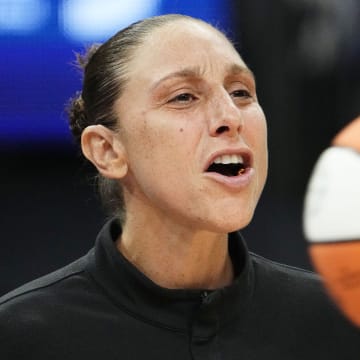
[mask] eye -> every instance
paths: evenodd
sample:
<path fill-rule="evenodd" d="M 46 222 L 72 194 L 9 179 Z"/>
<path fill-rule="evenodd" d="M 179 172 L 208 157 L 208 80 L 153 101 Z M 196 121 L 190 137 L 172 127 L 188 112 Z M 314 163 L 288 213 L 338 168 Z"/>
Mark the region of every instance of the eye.
<path fill-rule="evenodd" d="M 171 101 L 168 102 L 173 103 L 177 103 L 184 104 L 189 103 L 197 99 L 196 98 L 194 95 L 193 95 L 189 93 L 184 93 L 180 94 L 169 100 Z"/>
<path fill-rule="evenodd" d="M 232 91 L 230 95 L 235 98 L 251 98 L 252 96 L 250 92 L 248 90 L 244 89 L 239 89 L 239 90 Z"/>

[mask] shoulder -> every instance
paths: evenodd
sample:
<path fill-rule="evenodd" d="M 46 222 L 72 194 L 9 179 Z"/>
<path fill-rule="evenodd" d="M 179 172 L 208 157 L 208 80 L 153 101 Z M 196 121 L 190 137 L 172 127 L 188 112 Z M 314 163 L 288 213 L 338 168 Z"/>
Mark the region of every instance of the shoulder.
<path fill-rule="evenodd" d="M 42 294 L 48 293 L 52 291 L 55 287 L 59 286 L 63 286 L 65 281 L 70 280 L 78 275 L 81 275 L 84 271 L 87 256 L 85 256 L 64 267 L 46 275 L 32 281 L 23 285 L 16 289 L 0 297 L 0 312 L 8 305 L 14 304 L 18 301 L 27 300 Z"/>
<path fill-rule="evenodd" d="M 324 289 L 321 278 L 314 272 L 291 266 L 269 260 L 255 254 L 251 254 L 255 278 L 255 292 L 259 295 L 265 296 L 271 304 L 272 300 L 278 304 L 282 304 L 287 308 L 293 307 L 299 309 L 310 308 L 314 309 L 318 306 L 329 308 L 333 306 Z"/>
<path fill-rule="evenodd" d="M 79 302 L 78 298 L 84 290 L 91 287 L 89 277 L 85 270 L 87 260 L 86 256 L 54 272 L 30 282 L 14 290 L 0 298 L 0 346 L 3 352 L 5 347 L 16 347 L 15 341 L 25 342 L 36 337 L 46 337 L 49 331 L 53 325 L 60 322 L 67 310 L 73 306 L 73 303 Z"/>
<path fill-rule="evenodd" d="M 312 333 L 320 335 L 321 334 L 329 339 L 337 339 L 338 343 L 350 344 L 350 339 L 354 340 L 353 345 L 360 340 L 360 334 L 350 322 L 341 314 L 339 309 L 328 295 L 323 285 L 321 277 L 313 272 L 275 262 L 251 253 L 255 279 L 253 299 L 255 304 L 269 313 L 263 315 L 269 318 L 280 327 L 286 328 L 290 331 L 289 324 L 294 334 Z"/>

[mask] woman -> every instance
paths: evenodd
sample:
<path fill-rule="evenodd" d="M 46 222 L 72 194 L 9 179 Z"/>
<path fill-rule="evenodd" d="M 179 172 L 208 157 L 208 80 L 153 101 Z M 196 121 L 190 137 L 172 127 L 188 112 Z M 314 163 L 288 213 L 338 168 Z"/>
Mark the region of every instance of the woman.
<path fill-rule="evenodd" d="M 318 279 L 310 273 L 273 263 L 249 253 L 237 231 L 250 222 L 266 179 L 267 165 L 266 124 L 264 115 L 256 97 L 254 77 L 233 46 L 222 33 L 200 20 L 178 15 L 169 15 L 147 19 L 126 28 L 98 48 L 93 48 L 83 61 L 85 77 L 82 92 L 73 100 L 70 111 L 70 124 L 84 154 L 99 171 L 101 191 L 116 211 L 115 216 L 100 232 L 94 249 L 73 264 L 10 293 L 0 300 L 0 358 L 17 359 L 25 357 L 40 359 L 170 359 L 319 359 L 357 359 L 360 348 L 360 334 L 341 318 L 323 292 Z"/>

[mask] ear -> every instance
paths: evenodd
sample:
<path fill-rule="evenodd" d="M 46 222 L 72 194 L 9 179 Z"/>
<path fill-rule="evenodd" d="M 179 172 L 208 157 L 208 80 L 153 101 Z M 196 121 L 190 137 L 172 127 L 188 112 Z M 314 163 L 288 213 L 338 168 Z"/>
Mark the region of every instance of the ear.
<path fill-rule="evenodd" d="M 104 177 L 115 179 L 121 179 L 128 173 L 128 167 L 125 150 L 117 134 L 113 131 L 101 125 L 92 125 L 85 128 L 81 137 L 81 145 L 83 154 L 98 170 Z"/>

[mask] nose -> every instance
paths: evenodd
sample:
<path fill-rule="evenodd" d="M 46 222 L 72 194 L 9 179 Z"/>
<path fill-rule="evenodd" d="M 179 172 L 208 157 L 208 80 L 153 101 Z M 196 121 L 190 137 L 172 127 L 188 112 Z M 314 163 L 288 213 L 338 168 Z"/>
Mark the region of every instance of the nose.
<path fill-rule="evenodd" d="M 230 137 L 234 137 L 238 135 L 241 131 L 244 125 L 241 110 L 234 104 L 233 100 L 226 90 L 225 90 L 216 96 L 216 100 L 212 101 L 212 106 L 210 126 L 210 135 L 216 137 L 221 135 L 225 135 Z"/>

